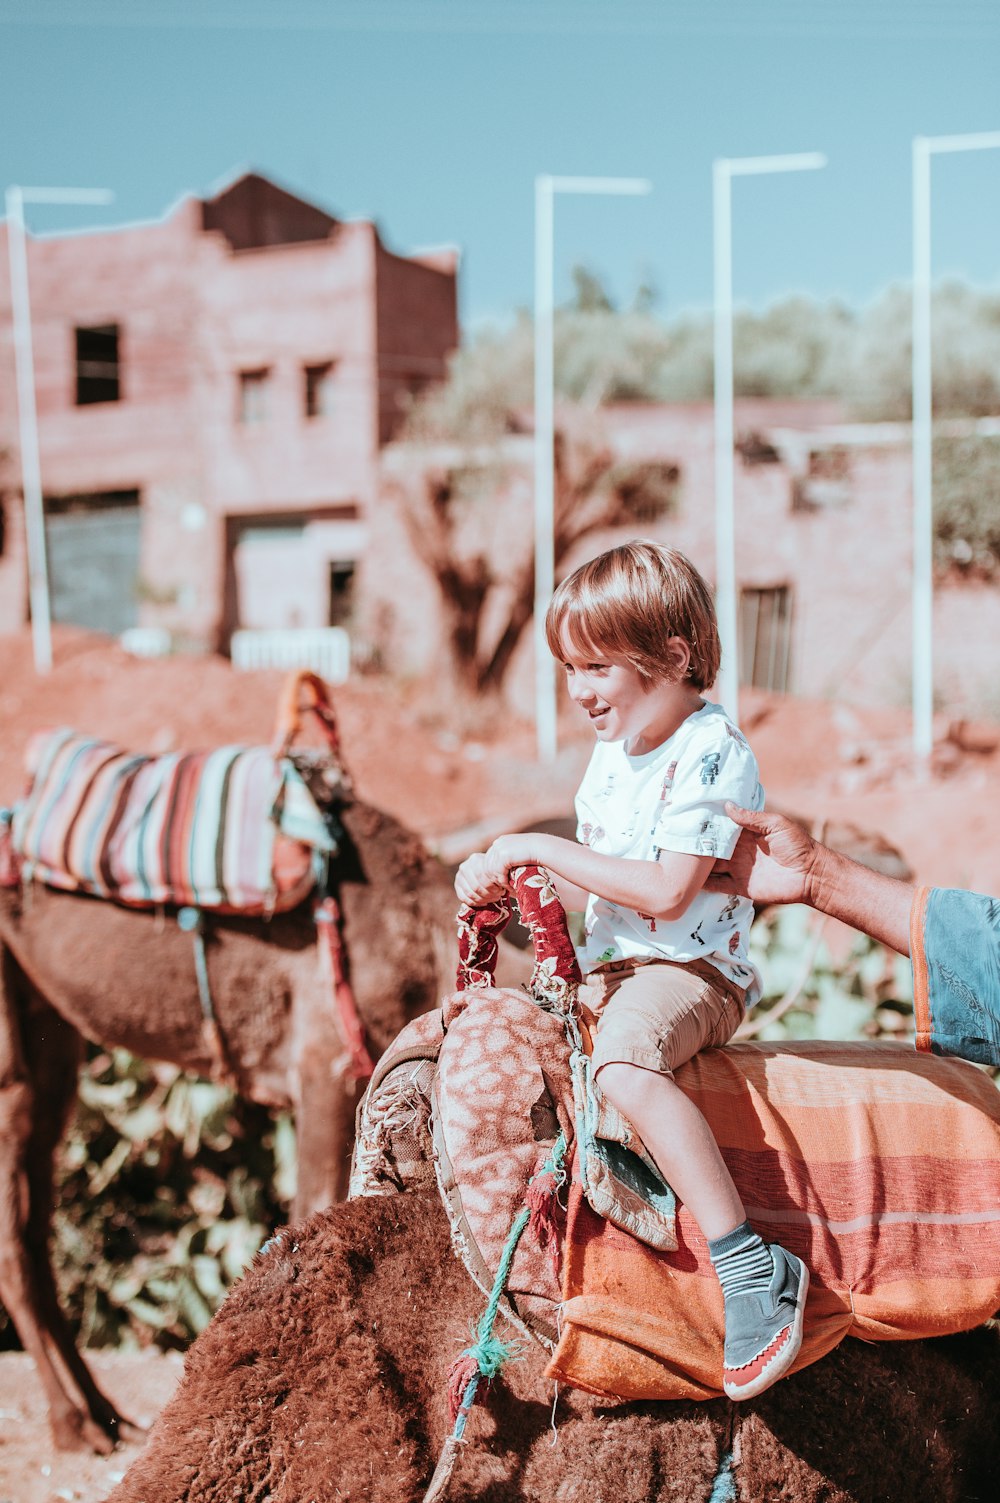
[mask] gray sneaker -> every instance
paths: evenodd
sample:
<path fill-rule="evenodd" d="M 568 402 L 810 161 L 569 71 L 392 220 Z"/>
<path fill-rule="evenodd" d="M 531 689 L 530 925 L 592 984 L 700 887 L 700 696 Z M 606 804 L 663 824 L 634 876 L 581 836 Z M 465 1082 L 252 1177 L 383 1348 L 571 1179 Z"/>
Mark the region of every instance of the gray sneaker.
<path fill-rule="evenodd" d="M 809 1285 L 809 1271 L 800 1259 L 776 1243 L 770 1246 L 774 1270 L 768 1289 L 749 1289 L 726 1299 L 723 1387 L 727 1396 L 734 1400 L 748 1399 L 763 1392 L 787 1372 L 798 1354 L 802 1339 L 804 1309 Z"/>

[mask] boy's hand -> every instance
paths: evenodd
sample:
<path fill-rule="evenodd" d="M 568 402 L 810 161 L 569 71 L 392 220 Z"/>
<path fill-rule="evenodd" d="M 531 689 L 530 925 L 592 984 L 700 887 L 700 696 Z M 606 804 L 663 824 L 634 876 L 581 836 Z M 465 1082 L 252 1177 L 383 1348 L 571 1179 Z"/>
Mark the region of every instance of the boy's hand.
<path fill-rule="evenodd" d="M 809 902 L 809 883 L 819 847 L 803 828 L 782 815 L 747 811 L 727 802 L 724 812 L 744 828 L 731 859 L 719 861 L 705 883 L 706 890 L 746 896 L 757 904 Z"/>
<path fill-rule="evenodd" d="M 501 897 L 506 889 L 504 880 L 497 881 L 494 871 L 488 861 L 487 853 L 479 852 L 471 855 L 460 865 L 454 883 L 456 893 L 461 902 L 470 907 L 483 907 Z"/>
<path fill-rule="evenodd" d="M 507 835 L 496 838 L 486 852 L 472 854 L 461 865 L 455 878 L 455 890 L 460 899 L 469 906 L 480 907 L 494 901 L 508 889 L 507 874 L 510 868 L 528 864 L 534 859 L 530 854 L 530 836 Z"/>

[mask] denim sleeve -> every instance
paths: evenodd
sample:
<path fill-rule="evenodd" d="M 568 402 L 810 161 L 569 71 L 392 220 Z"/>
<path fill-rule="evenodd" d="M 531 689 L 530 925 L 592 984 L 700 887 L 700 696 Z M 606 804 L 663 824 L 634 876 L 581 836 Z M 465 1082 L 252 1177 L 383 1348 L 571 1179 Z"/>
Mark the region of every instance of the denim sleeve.
<path fill-rule="evenodd" d="M 926 1052 L 958 1056 L 981 1064 L 1000 1065 L 1000 900 L 961 890 L 923 888 L 918 891 L 911 914 L 911 955 L 913 964 L 916 1047 Z"/>

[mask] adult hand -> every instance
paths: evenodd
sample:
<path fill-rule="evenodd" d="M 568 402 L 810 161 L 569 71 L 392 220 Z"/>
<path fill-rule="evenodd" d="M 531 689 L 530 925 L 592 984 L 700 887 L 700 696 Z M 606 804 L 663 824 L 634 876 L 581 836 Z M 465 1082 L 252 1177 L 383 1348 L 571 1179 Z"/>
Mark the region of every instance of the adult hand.
<path fill-rule="evenodd" d="M 705 883 L 706 890 L 749 897 L 756 904 L 810 902 L 810 880 L 818 852 L 822 849 L 802 827 L 784 816 L 772 813 L 748 811 L 728 802 L 725 806 L 726 814 L 743 828 L 732 858 L 719 861 Z"/>

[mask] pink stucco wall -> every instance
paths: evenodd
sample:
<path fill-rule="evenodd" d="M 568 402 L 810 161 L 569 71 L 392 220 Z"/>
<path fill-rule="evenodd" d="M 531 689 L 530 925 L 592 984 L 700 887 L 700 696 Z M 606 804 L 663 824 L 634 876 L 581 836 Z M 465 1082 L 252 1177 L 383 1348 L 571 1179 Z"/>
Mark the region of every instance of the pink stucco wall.
<path fill-rule="evenodd" d="M 790 692 L 863 704 L 910 703 L 911 463 L 907 430 L 846 428 L 834 403 L 738 402 L 735 430 L 769 436 L 780 450 L 780 463 L 750 465 L 736 460 L 737 572 L 739 586 L 791 586 L 793 602 Z M 383 491 L 377 565 L 369 570 L 365 629 L 381 639 L 383 655 L 397 670 L 414 674 L 433 671 L 443 652 L 434 586 L 417 560 L 400 517 L 399 487 L 428 464 L 447 467 L 468 461 L 461 447 L 434 453 L 392 444 L 382 455 Z M 677 515 L 629 531 L 655 536 L 687 553 L 711 581 L 715 575 L 713 411 L 710 402 L 661 406 L 622 406 L 595 414 L 590 435 L 595 444 L 608 443 L 619 457 L 668 459 L 680 465 L 681 477 Z M 1000 587 L 951 579 L 937 581 L 935 593 L 935 682 L 937 703 L 953 713 L 1000 715 L 995 643 L 1000 639 Z M 482 506 L 482 524 L 499 567 L 532 547 L 532 441 L 529 435 L 506 440 L 495 456 L 499 479 L 493 502 Z M 792 507 L 793 486 L 808 464 L 809 453 L 832 446 L 846 450 L 847 477 L 826 503 L 804 511 Z M 522 641 L 506 690 L 530 714 L 534 686 L 530 632 Z M 589 536 L 563 564 L 568 569 L 629 534 L 611 531 Z"/>
<path fill-rule="evenodd" d="M 372 223 L 340 222 L 251 174 L 207 202 L 186 198 L 160 222 L 28 242 L 39 433 L 44 491 L 51 496 L 135 489 L 141 491 L 141 619 L 210 646 L 240 621 L 232 553 L 239 537 L 238 520 L 294 518 L 305 534 L 315 520 L 310 548 L 330 547 L 329 559 L 360 556 L 375 494 L 378 452 L 404 416 L 396 395 L 400 375 L 416 369 L 438 379 L 457 337 L 454 257 L 437 265 L 385 252 Z M 75 328 L 107 324 L 120 326 L 121 401 L 75 406 Z M 6 226 L 0 226 L 0 453 L 10 456 L 0 486 L 16 508 L 19 474 Z M 298 608 L 303 625 L 324 625 L 329 611 L 328 582 L 302 542 Z M 266 419 L 248 426 L 240 418 L 239 375 L 267 370 Z M 331 364 L 329 411 L 309 418 L 304 403 L 304 367 Z M 5 590 L 0 630 L 23 620 L 24 602 Z"/>

